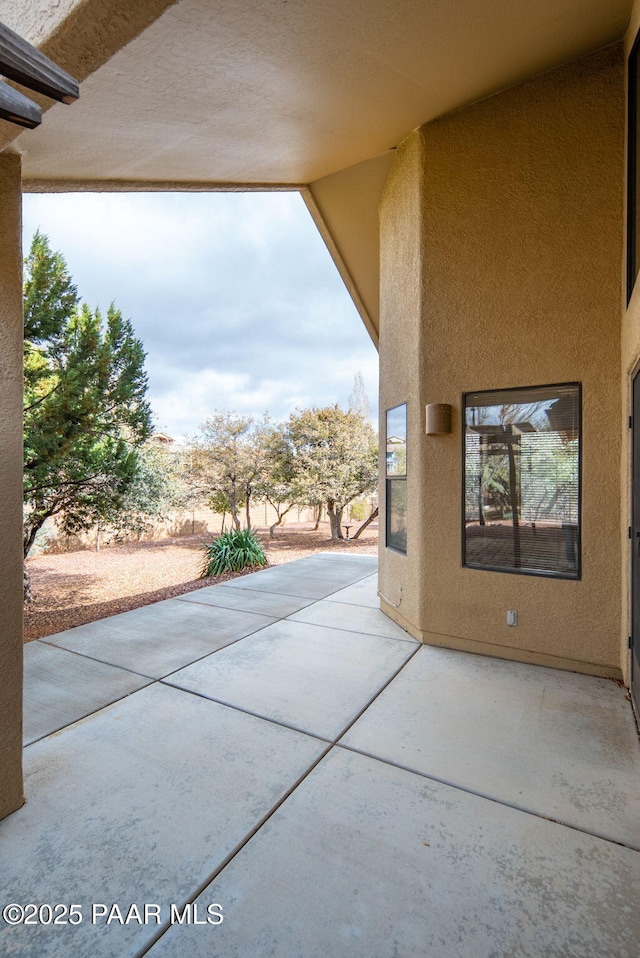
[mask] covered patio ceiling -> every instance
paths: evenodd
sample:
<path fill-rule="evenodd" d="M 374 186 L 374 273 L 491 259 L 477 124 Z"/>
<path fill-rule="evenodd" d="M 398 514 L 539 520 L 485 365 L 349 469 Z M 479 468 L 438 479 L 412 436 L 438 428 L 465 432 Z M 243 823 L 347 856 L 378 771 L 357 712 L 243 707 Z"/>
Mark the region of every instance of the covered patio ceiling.
<path fill-rule="evenodd" d="M 245 0 L 143 0 L 133 5 L 122 0 L 60 0 L 56 3 L 0 0 L 0 20 L 40 47 L 82 82 L 80 101 L 72 107 L 51 106 L 39 130 L 24 132 L 0 123 L 0 148 L 10 143 L 23 154 L 24 189 L 34 191 L 141 189 L 302 189 L 374 340 L 378 326 L 377 204 L 395 147 L 417 126 L 620 39 L 627 25 L 631 0 L 539 0 L 533 5 L 504 0 Z"/>

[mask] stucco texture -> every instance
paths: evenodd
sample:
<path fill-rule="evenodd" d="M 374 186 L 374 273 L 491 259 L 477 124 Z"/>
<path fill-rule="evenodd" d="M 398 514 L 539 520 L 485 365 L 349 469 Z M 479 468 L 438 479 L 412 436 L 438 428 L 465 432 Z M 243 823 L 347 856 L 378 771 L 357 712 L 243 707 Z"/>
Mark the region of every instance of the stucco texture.
<path fill-rule="evenodd" d="M 144 30 L 176 0 L 136 0 L 135 4 L 127 0 L 48 0 L 44 3 L 26 0 L 16 3 L 12 0 L 0 0 L 0 20 L 28 41 L 36 45 L 47 56 L 81 82 L 93 73 L 123 47 Z M 0 149 L 4 148 L 16 138 L 22 130 L 14 124 L 0 120 Z M 29 98 L 40 104 L 44 113 L 56 105 L 50 98 L 28 91 Z"/>
<path fill-rule="evenodd" d="M 607 675 L 620 675 L 621 604 L 620 493 L 620 277 L 623 238 L 624 96 L 623 52 L 621 43 L 420 128 L 400 147 L 381 205 L 381 409 L 409 401 L 408 552 L 406 559 L 382 548 L 379 589 L 394 603 L 402 586 L 405 597 L 396 611 L 385 603 L 384 609 L 425 641 Z M 575 381 L 583 385 L 582 580 L 574 581 L 464 569 L 461 564 L 461 399 L 463 392 Z M 427 437 L 424 433 L 424 404 L 449 402 L 454 408 L 452 435 Z M 506 609 L 518 610 L 518 628 L 506 626 Z"/>
<path fill-rule="evenodd" d="M 631 580 L 630 545 L 625 535 L 626 527 L 631 521 L 631 450 L 632 434 L 627 425 L 627 417 L 632 411 L 632 384 L 635 373 L 640 369 L 640 282 L 636 282 L 630 301 L 622 316 L 621 367 L 620 385 L 623 414 L 621 425 L 621 439 L 622 447 L 621 470 L 622 503 L 621 524 L 622 600 L 623 620 L 621 632 L 621 648 L 626 682 L 630 680 L 630 654 L 627 649 L 626 637 L 631 633 Z M 640 0 L 635 3 L 625 42 L 625 52 L 628 57 L 640 27 Z M 621 302 L 626 305 L 626 258 L 621 267 Z M 625 179 L 625 196 L 627 185 Z M 625 219 L 625 236 L 627 224 Z"/>
<path fill-rule="evenodd" d="M 13 155 L 0 156 L 0 208 L 2 223 L 0 234 L 0 450 L 0 542 L 0 608 L 2 612 L 2 627 L 0 631 L 0 819 L 23 804 L 22 773 L 22 443 L 22 347 L 23 329 L 22 296 L 20 157 Z"/>

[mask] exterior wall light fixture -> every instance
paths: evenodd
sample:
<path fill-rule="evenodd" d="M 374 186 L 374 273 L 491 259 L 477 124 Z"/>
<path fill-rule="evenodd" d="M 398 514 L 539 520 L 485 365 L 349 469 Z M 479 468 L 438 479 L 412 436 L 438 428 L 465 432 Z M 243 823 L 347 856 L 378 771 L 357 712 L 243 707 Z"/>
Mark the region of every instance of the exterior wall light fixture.
<path fill-rule="evenodd" d="M 426 435 L 439 435 L 451 433 L 451 413 L 452 407 L 448 404 L 426 404 Z"/>

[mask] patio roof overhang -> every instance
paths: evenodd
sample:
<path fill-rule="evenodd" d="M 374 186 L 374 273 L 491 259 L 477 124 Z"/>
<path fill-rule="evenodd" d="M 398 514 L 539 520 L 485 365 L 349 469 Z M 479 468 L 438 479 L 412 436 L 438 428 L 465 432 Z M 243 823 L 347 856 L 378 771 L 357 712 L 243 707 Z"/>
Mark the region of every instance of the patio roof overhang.
<path fill-rule="evenodd" d="M 47 114 L 40 130 L 23 132 L 0 122 L 0 146 L 21 152 L 25 191 L 301 189 L 374 341 L 378 332 L 378 203 L 395 147 L 416 127 L 622 38 L 628 22 L 631 0 L 539 0 L 534 4 L 517 4 L 509 0 L 337 0 L 258 0 L 138 0 L 67 0 L 46 6 L 24 0 L 0 0 L 0 19 L 81 80 L 81 100 L 70 109 L 42 101 Z"/>

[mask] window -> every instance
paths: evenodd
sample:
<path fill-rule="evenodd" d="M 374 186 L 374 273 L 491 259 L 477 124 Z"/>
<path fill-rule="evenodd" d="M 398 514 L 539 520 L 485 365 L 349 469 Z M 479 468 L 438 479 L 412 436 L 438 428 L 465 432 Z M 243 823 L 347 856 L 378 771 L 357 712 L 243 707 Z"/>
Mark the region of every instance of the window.
<path fill-rule="evenodd" d="M 640 98 L 640 72 L 639 68 L 640 34 L 636 39 L 629 58 L 628 75 L 628 185 L 627 208 L 627 302 L 630 300 L 640 267 L 640 165 L 638 161 L 638 105 Z"/>
<path fill-rule="evenodd" d="M 386 418 L 386 543 L 387 547 L 406 554 L 407 548 L 407 456 L 406 452 L 407 442 L 407 404 L 402 404 L 387 411 Z"/>
<path fill-rule="evenodd" d="M 473 393 L 464 395 L 464 442 L 463 565 L 472 568 L 576 579 L 580 577 L 580 384 L 558 385 Z"/>

